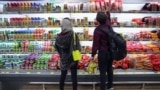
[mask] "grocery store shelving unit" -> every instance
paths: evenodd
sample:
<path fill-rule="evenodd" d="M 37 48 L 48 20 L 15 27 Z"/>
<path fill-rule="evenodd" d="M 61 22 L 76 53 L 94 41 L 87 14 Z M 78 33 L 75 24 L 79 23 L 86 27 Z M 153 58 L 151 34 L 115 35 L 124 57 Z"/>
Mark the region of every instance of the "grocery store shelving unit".
<path fill-rule="evenodd" d="M 60 70 L 47 70 L 35 69 L 31 70 L 27 69 L 0 69 L 0 76 L 1 86 L 0 90 L 18 90 L 21 86 L 22 85 L 30 83 L 39 82 L 43 82 L 41 83 L 48 82 L 52 82 L 56 84 L 58 84 L 60 74 Z M 153 71 L 149 70 L 140 70 L 130 69 L 124 70 L 120 69 L 116 69 L 115 71 L 114 69 L 114 83 L 118 82 L 125 83 L 131 82 L 132 83 L 142 83 L 143 85 L 146 83 L 160 83 L 160 72 Z M 143 6 L 145 2 L 150 2 L 153 0 L 131 0 L 123 0 L 123 5 L 122 5 L 124 10 L 122 11 L 115 12 L 111 12 L 111 16 L 113 17 L 117 17 L 119 22 L 120 21 L 122 22 L 131 21 L 131 18 L 136 17 L 142 17 L 147 15 L 151 15 L 156 16 L 160 15 L 159 12 L 155 12 L 139 11 L 139 8 Z M 6 12 L 6 11 L 0 13 L 0 17 L 10 17 L 15 16 L 13 17 L 24 16 L 36 16 L 48 18 L 49 17 L 54 16 L 60 19 L 65 18 L 63 17 L 77 18 L 81 18 L 88 17 L 88 19 L 93 21 L 97 13 L 93 12 L 48 12 L 44 11 L 32 12 L 24 12 L 20 11 L 16 12 Z M 98 76 L 99 78 L 99 74 L 98 70 L 96 74 L 89 74 L 86 72 L 82 70 L 78 70 L 78 80 L 79 84 L 85 83 L 86 84 L 93 84 L 93 88 L 95 86 L 94 85 L 99 83 Z M 150 30 L 155 29 L 159 29 L 159 26 L 135 26 L 129 25 L 125 26 L 121 25 L 119 26 L 113 26 L 115 31 L 120 32 L 137 32 L 141 30 L 142 29 L 146 29 Z M 39 28 L 50 28 L 46 30 L 48 30 L 54 28 L 58 28 L 56 29 L 60 30 L 60 26 L 0 26 L 0 31 L 7 30 L 14 30 L 25 29 L 32 28 L 30 29 Z M 95 26 L 74 26 L 74 30 L 77 32 L 83 32 L 83 28 L 85 27 L 89 28 L 89 33 L 93 33 Z M 0 52 L 0 55 L 13 54 L 22 54 L 27 55 L 31 53 L 32 52 Z M 81 44 L 85 46 L 88 45 L 92 45 L 92 41 L 81 41 Z M 142 52 L 130 52 L 127 54 L 150 54 L 152 53 Z M 70 71 L 68 77 L 67 76 L 66 82 L 71 82 L 70 75 Z M 140 40 L 143 42 L 157 41 L 159 40 L 154 40 L 148 39 L 150 40 Z M 131 10 L 136 8 L 138 10 L 130 11 L 124 9 L 128 9 L 129 6 Z M 47 39 L 45 40 L 29 40 L 32 41 L 48 41 Z M 43 53 L 48 54 L 48 52 L 34 52 L 37 53 Z M 14 41 L 12 40 L 1 40 L 1 42 L 6 41 Z M 86 2 L 88 0 L 81 0 L 81 1 L 82 2 Z M 160 54 L 160 52 L 155 53 L 155 52 L 151 54 Z M 75 1 L 76 2 L 80 2 L 79 0 Z M 62 0 L 57 0 L 57 2 L 58 2 Z M 7 2 L 2 2 L 3 4 Z M 18 41 L 22 41 L 20 40 L 15 40 Z M 137 7 L 134 6 L 137 5 Z"/>

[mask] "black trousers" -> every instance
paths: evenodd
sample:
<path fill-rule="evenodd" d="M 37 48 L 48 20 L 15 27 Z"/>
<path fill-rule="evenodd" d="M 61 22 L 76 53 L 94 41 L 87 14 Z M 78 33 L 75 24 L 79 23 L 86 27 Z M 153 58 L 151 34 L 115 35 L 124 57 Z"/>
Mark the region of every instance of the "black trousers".
<path fill-rule="evenodd" d="M 112 64 L 113 60 L 112 60 L 110 55 L 108 51 L 99 51 L 98 56 L 98 62 L 100 74 L 100 90 L 106 90 L 106 81 L 108 78 L 108 84 L 107 88 L 108 88 L 112 87 L 113 83 L 113 69 Z M 107 71 L 107 75 L 106 77 L 106 73 Z"/>
<path fill-rule="evenodd" d="M 70 68 L 71 70 L 72 86 L 73 90 L 77 90 L 77 63 L 75 64 Z M 67 70 L 61 70 L 60 83 L 59 82 L 60 85 L 59 86 L 60 90 L 64 90 L 64 84 L 67 73 Z"/>

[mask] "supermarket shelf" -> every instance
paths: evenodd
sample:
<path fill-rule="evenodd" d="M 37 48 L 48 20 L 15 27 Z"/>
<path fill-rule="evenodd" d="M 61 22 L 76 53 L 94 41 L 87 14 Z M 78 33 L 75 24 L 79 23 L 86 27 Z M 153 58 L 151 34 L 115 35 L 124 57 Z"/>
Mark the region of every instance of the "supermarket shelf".
<path fill-rule="evenodd" d="M 0 26 L 0 28 L 60 28 L 60 26 Z M 114 28 L 118 27 L 116 28 L 160 28 L 160 26 L 113 26 Z M 72 26 L 75 27 L 97 27 L 95 26 L 81 25 L 77 26 Z"/>
<path fill-rule="evenodd" d="M 72 11 L 4 11 L 4 12 L 0 12 L 0 14 L 43 14 L 43 13 L 45 14 L 45 13 L 75 13 L 75 12 L 72 12 Z M 80 11 L 76 13 L 80 13 Z M 82 13 L 82 12 L 81 12 Z M 85 13 L 85 12 L 84 13 Z"/>
<path fill-rule="evenodd" d="M 130 11 L 125 11 L 113 12 L 110 13 L 122 13 L 126 14 L 124 13 L 128 14 L 127 13 L 140 14 L 154 14 L 152 13 L 157 14 L 159 14 L 160 12 L 160 11 L 142 11 L 136 10 L 132 10 Z"/>
<path fill-rule="evenodd" d="M 49 13 L 53 14 L 51 13 L 73 13 L 71 14 L 78 13 L 98 13 L 95 11 L 96 12 L 90 11 L 6 11 L 4 12 L 0 12 L 0 14 L 38 14 Z M 131 10 L 129 11 L 112 11 L 109 13 L 119 13 L 117 14 L 122 13 L 126 14 L 129 13 L 134 13 L 139 14 L 137 13 L 141 14 L 143 13 L 146 14 L 152 14 L 150 13 L 159 14 L 160 12 L 160 11 L 143 11 L 135 10 Z"/>
<path fill-rule="evenodd" d="M 22 83 L 22 81 L 25 82 L 59 82 L 60 75 L 60 71 L 58 70 L 0 70 L 0 78 L 1 80 L 9 82 L 18 81 Z M 121 81 L 125 82 L 126 81 L 132 82 L 133 81 L 160 81 L 160 72 L 157 72 L 145 70 L 136 70 L 130 69 L 124 70 L 118 69 L 114 71 L 114 81 L 116 82 Z M 84 70 L 78 70 L 78 82 L 99 82 L 99 75 L 98 71 L 96 74 L 87 74 L 89 73 L 82 71 Z M 71 75 L 69 70 L 68 75 L 66 79 L 66 82 L 71 82 Z"/>
<path fill-rule="evenodd" d="M 160 54 L 160 52 L 128 52 L 128 54 Z M 81 53 L 84 54 L 92 54 L 90 53 Z"/>
<path fill-rule="evenodd" d="M 57 54 L 57 52 L 37 52 L 39 51 L 35 52 L 20 52 L 22 51 L 18 52 L 6 52 L 4 53 L 4 52 L 0 50 L 0 54 L 32 54 L 30 53 L 41 54 Z M 160 54 L 160 52 L 128 52 L 128 54 Z M 90 53 L 80 53 L 83 54 L 92 54 Z"/>
<path fill-rule="evenodd" d="M 57 52 L 7 52 L 3 53 L 5 52 L 0 52 L 0 54 L 29 54 L 33 53 L 38 54 L 57 54 Z"/>
<path fill-rule="evenodd" d="M 33 70 L 29 69 L 0 69 L 0 75 L 3 75 L 1 76 L 6 75 L 4 76 L 9 75 L 60 75 L 60 70 L 48 70 L 34 69 Z M 114 75 L 137 75 L 141 74 L 139 75 L 144 74 L 156 74 L 160 75 L 160 72 L 149 70 L 143 70 L 129 69 L 124 70 L 122 69 L 115 69 L 114 71 Z M 83 70 L 78 70 L 78 75 L 99 75 L 99 71 L 97 69 L 97 72 L 93 74 L 91 74 Z M 70 76 L 70 73 L 69 74 Z"/>
<path fill-rule="evenodd" d="M 160 52 L 128 52 L 128 54 L 160 54 Z"/>
<path fill-rule="evenodd" d="M 16 42 L 19 41 L 17 42 L 22 41 L 39 41 L 37 42 L 44 41 L 56 41 L 53 39 L 25 39 L 25 38 L 21 40 L 0 40 L 0 42 Z"/>
<path fill-rule="evenodd" d="M 124 81 L 121 81 L 117 82 L 112 82 L 115 84 L 144 84 L 142 83 L 149 84 L 160 84 L 160 81 L 146 81 L 148 82 L 144 81 L 130 81 L 132 82 Z M 28 83 L 34 85 L 39 84 L 59 84 L 59 82 L 30 82 Z M 78 84 L 86 84 L 84 85 L 89 84 L 100 84 L 97 82 L 78 82 Z M 72 84 L 72 82 L 65 82 L 65 84 Z"/>
<path fill-rule="evenodd" d="M 133 40 L 135 39 L 131 40 L 125 39 L 128 41 L 159 41 L 160 39 L 141 39 Z"/>
<path fill-rule="evenodd" d="M 123 0 L 122 3 L 125 4 L 136 4 L 134 5 L 138 4 L 141 4 L 148 3 L 152 1 L 154 0 L 152 0 Z M 157 1 L 155 0 L 153 1 Z"/>
<path fill-rule="evenodd" d="M 0 42 L 10 42 L 23 41 L 27 41 L 25 40 L 30 41 L 39 41 L 37 42 L 42 41 L 55 41 L 55 39 L 25 39 L 25 38 L 21 40 L 0 40 Z M 126 39 L 126 41 L 160 41 L 160 39 L 136 39 L 138 40 L 130 39 L 131 40 Z M 85 39 L 87 40 L 80 40 L 84 42 L 85 41 L 94 41 L 90 39 L 89 40 Z"/>
<path fill-rule="evenodd" d="M 127 28 L 160 28 L 160 26 L 112 26 L 114 27 Z"/>
<path fill-rule="evenodd" d="M 31 82 L 46 82 L 57 83 L 59 82 L 60 74 L 60 70 L 32 70 L 10 69 L 0 69 L 0 78 L 2 86 L 2 90 L 11 90 L 12 87 L 12 90 L 19 90 L 20 86 L 27 84 Z M 118 82 L 129 83 L 127 82 L 133 83 L 137 82 L 141 83 L 146 82 L 150 82 L 154 83 L 155 82 L 159 82 L 160 80 L 160 72 L 153 71 L 147 70 L 142 70 L 128 69 L 124 70 L 120 69 L 116 69 L 115 71 L 114 69 L 114 82 Z M 85 82 L 83 83 L 98 84 L 99 82 L 99 73 L 97 70 L 96 74 L 87 74 L 89 73 L 82 71 L 84 70 L 78 70 L 78 83 Z M 68 75 L 66 78 L 66 83 L 68 83 L 72 82 L 71 77 L 70 71 L 69 70 Z"/>
<path fill-rule="evenodd" d="M 38 26 L 0 26 L 0 28 L 57 28 L 61 26 L 40 26 L 36 25 Z"/>

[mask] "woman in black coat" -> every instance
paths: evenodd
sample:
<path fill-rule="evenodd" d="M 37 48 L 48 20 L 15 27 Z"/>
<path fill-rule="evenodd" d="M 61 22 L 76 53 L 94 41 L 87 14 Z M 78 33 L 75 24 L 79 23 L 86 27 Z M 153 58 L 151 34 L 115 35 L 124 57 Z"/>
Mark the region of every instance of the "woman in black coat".
<path fill-rule="evenodd" d="M 55 45 L 56 50 L 57 50 L 60 55 L 60 66 L 61 72 L 60 81 L 59 85 L 60 84 L 59 88 L 61 89 L 59 90 L 64 90 L 64 84 L 67 73 L 67 70 L 71 69 L 69 70 L 71 70 L 71 74 L 72 80 L 73 90 L 77 90 L 77 63 L 78 63 L 77 61 L 73 61 L 73 58 L 72 53 L 74 41 L 73 34 L 74 34 L 70 19 L 68 18 L 64 18 L 62 21 L 61 25 L 61 29 L 62 29 L 61 33 L 57 35 Z M 81 48 L 78 36 L 76 35 L 75 34 L 76 40 L 75 39 L 77 47 L 80 51 Z"/>

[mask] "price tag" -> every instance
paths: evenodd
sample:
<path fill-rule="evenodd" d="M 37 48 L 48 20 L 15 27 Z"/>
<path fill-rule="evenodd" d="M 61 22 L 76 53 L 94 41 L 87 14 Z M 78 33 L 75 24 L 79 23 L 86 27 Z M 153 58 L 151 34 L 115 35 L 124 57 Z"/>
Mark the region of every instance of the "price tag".
<path fill-rule="evenodd" d="M 6 74 L 9 74 L 9 72 L 6 72 Z"/>
<path fill-rule="evenodd" d="M 28 26 L 25 26 L 25 28 L 28 28 Z"/>
<path fill-rule="evenodd" d="M 64 13 L 64 10 L 61 10 L 61 13 Z"/>
<path fill-rule="evenodd" d="M 124 72 L 124 74 L 128 74 L 128 72 Z"/>
<path fill-rule="evenodd" d="M 131 25 L 135 28 L 137 28 L 137 25 Z"/>
<path fill-rule="evenodd" d="M 98 71 L 96 71 L 96 74 L 100 74 L 100 72 Z"/>
<path fill-rule="evenodd" d="M 38 54 L 38 51 L 34 52 L 37 54 Z"/>
<path fill-rule="evenodd" d="M 149 28 L 151 28 L 153 27 L 149 25 Z"/>
<path fill-rule="evenodd" d="M 132 74 L 136 74 L 136 72 L 132 72 Z"/>
<path fill-rule="evenodd" d="M 83 75 L 83 73 L 81 72 L 79 72 L 79 75 Z"/>
<path fill-rule="evenodd" d="M 145 52 L 141 52 L 141 54 L 145 54 Z"/>
<path fill-rule="evenodd" d="M 157 74 L 160 74 L 160 72 L 157 72 Z"/>
<path fill-rule="evenodd" d="M 156 28 L 159 28 L 159 26 L 156 26 Z"/>
<path fill-rule="evenodd" d="M 71 13 L 75 13 L 72 9 L 71 12 Z"/>
<path fill-rule="evenodd" d="M 114 72 L 114 74 L 117 74 L 117 72 Z"/>
<path fill-rule="evenodd" d="M 136 9 L 135 13 L 139 13 L 138 9 L 137 11 Z"/>
<path fill-rule="evenodd" d="M 26 72 L 27 74 L 31 74 L 31 72 Z"/>
<path fill-rule="evenodd" d="M 2 70 L 1 74 L 5 74 Z"/>
<path fill-rule="evenodd" d="M 79 13 L 82 13 L 82 10 L 79 10 Z"/>
<path fill-rule="evenodd" d="M 143 72 L 143 74 L 148 74 L 145 72 Z"/>
<path fill-rule="evenodd" d="M 123 25 L 120 25 L 120 28 L 123 28 Z"/>
<path fill-rule="evenodd" d="M 88 75 L 88 72 L 86 72 L 83 74 Z"/>
<path fill-rule="evenodd" d="M 54 72 L 50 72 L 51 75 L 54 75 Z"/>
<path fill-rule="evenodd" d="M 38 26 L 35 26 L 35 28 L 38 28 Z"/>
<path fill-rule="evenodd" d="M 15 74 L 19 74 L 19 72 L 15 72 Z"/>
<path fill-rule="evenodd" d="M 46 54 L 45 51 L 42 51 L 42 54 Z"/>
<path fill-rule="evenodd" d="M 46 9 L 44 12 L 45 13 L 47 13 Z"/>
<path fill-rule="evenodd" d="M 41 72 L 37 72 L 37 74 L 41 74 Z"/>

